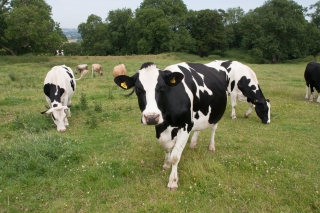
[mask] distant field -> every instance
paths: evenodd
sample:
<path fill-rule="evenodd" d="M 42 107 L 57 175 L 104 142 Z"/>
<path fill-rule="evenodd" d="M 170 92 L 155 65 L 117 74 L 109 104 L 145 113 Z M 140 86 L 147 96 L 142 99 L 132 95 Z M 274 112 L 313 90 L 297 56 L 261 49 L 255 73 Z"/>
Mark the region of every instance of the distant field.
<path fill-rule="evenodd" d="M 186 146 L 179 164 L 179 187 L 177 191 L 169 191 L 166 187 L 170 172 L 161 170 L 164 159 L 164 151 L 156 141 L 154 127 L 141 125 L 136 96 L 124 97 L 128 92 L 117 87 L 113 81 L 112 71 L 114 66 L 121 63 L 125 64 L 129 75 L 133 75 L 139 68 L 143 62 L 153 61 L 162 69 L 171 64 L 183 61 L 206 63 L 215 59 L 211 58 L 200 59 L 194 56 L 167 54 L 157 56 L 71 57 L 51 57 L 33 62 L 23 61 L 14 63 L 0 59 L 0 212 L 145 212 L 289 212 L 320 212 L 319 190 L 320 184 L 320 166 L 319 162 L 320 150 L 319 136 L 320 120 L 320 104 L 304 100 L 305 86 L 303 74 L 307 62 L 270 65 L 248 64 L 256 73 L 263 93 L 271 102 L 271 124 L 263 125 L 254 111 L 246 120 L 243 116 L 247 108 L 247 103 L 239 103 L 237 109 L 237 120 L 231 120 L 230 99 L 225 113 L 219 124 L 216 135 L 216 153 L 212 154 L 207 150 L 211 131 L 203 131 L 200 135 L 197 150 L 191 150 Z M 75 70 L 76 65 L 83 64 L 101 63 L 105 75 L 92 77 L 90 73 L 77 83 L 77 89 L 72 101 L 70 126 L 64 134 L 58 133 L 50 117 L 39 113 L 47 108 L 43 90 L 43 83 L 46 73 L 55 65 L 65 64 Z"/>

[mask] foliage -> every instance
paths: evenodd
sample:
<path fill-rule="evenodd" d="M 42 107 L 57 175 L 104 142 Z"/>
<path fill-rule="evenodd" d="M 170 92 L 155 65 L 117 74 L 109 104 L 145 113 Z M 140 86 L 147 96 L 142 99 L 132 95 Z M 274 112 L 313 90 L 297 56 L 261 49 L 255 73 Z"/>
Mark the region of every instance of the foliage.
<path fill-rule="evenodd" d="M 18 0 L 13 0 L 11 3 L 11 7 L 6 10 L 6 12 L 0 14 L 1 23 L 4 28 L 0 33 L 2 43 L 2 47 L 8 51 L 13 55 L 28 53 L 41 53 L 55 50 L 59 46 L 61 46 L 62 42 L 67 40 L 65 36 L 57 23 L 55 23 L 51 17 L 51 7 L 42 0 L 32 0 L 28 1 Z"/>
<path fill-rule="evenodd" d="M 314 9 L 314 12 L 312 13 L 310 13 L 307 15 L 311 17 L 311 22 L 315 24 L 319 30 L 320 28 L 320 1 L 318 1 L 314 4 L 310 5 L 310 7 L 309 7 L 311 10 Z"/>
<path fill-rule="evenodd" d="M 241 27 L 243 34 L 243 48 L 250 50 L 252 55 L 258 58 L 266 59 L 275 63 L 286 60 L 304 57 L 306 56 L 308 51 L 306 47 L 307 45 L 305 37 L 306 33 L 307 22 L 304 17 L 303 12 L 304 11 L 302 7 L 293 1 L 281 0 L 269 0 L 261 7 L 255 9 L 254 11 L 250 11 L 242 20 Z"/>

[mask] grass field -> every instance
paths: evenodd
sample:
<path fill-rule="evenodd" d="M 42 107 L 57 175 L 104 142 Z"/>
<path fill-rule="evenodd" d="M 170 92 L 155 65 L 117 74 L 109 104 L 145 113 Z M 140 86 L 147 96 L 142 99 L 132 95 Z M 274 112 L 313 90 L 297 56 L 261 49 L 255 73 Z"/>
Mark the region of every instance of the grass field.
<path fill-rule="evenodd" d="M 64 212 L 191 212 L 195 213 L 216 212 L 320 212 L 319 190 L 320 178 L 320 118 L 320 103 L 305 101 L 305 86 L 303 74 L 307 61 L 294 63 L 269 65 L 247 64 L 256 72 L 263 93 L 271 102 L 271 124 L 264 125 L 254 112 L 248 119 L 243 118 L 247 108 L 247 103 L 239 103 L 237 109 L 237 120 L 231 120 L 230 99 L 225 113 L 219 124 L 216 135 L 216 151 L 213 155 L 207 150 L 211 131 L 204 131 L 200 134 L 198 146 L 194 151 L 186 146 L 179 164 L 179 189 L 173 192 L 166 188 L 170 171 L 161 171 L 164 160 L 164 151 L 156 141 L 154 127 L 141 125 L 136 96 L 124 97 L 127 92 L 117 87 L 113 81 L 112 71 L 114 66 L 121 63 L 125 64 L 129 75 L 133 75 L 139 68 L 143 62 L 153 61 L 162 69 L 171 64 L 183 61 L 206 63 L 219 58 L 212 57 L 203 59 L 187 55 L 163 54 L 156 56 L 91 57 L 59 57 L 39 58 L 30 60 L 6 58 L 0 58 L 0 212 Z M 65 133 L 58 133 L 50 116 L 39 114 L 47 108 L 43 91 L 43 83 L 46 73 L 55 65 L 65 64 L 75 70 L 76 65 L 83 64 L 101 63 L 104 70 L 103 76 L 89 74 L 77 82 L 77 89 L 72 101 L 70 124 Z"/>

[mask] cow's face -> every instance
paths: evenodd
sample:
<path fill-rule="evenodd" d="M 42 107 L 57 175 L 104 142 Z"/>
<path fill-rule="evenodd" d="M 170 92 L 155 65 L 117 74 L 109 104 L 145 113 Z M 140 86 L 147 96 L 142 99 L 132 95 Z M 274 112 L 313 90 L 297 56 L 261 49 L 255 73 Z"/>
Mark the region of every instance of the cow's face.
<path fill-rule="evenodd" d="M 66 115 L 65 110 L 69 108 L 66 106 L 62 106 L 62 104 L 60 103 L 53 103 L 51 108 L 48 110 L 41 112 L 43 114 L 51 114 L 52 119 L 56 125 L 57 127 L 57 131 L 61 132 L 65 132 L 66 130 L 65 121 Z"/>
<path fill-rule="evenodd" d="M 138 103 L 142 114 L 141 123 L 149 125 L 156 125 L 161 124 L 164 120 L 163 114 L 165 113 L 165 103 L 167 87 L 171 87 L 176 85 L 180 83 L 183 79 L 184 75 L 180 73 L 167 71 L 161 71 L 154 65 L 147 64 L 151 66 L 149 66 L 141 69 L 138 73 L 131 77 L 125 75 L 121 75 L 117 76 L 114 80 L 117 85 L 124 89 L 130 89 L 131 87 L 135 87 L 136 94 L 138 98 Z"/>
<path fill-rule="evenodd" d="M 265 99 L 261 101 L 256 100 L 255 103 L 255 110 L 258 116 L 264 124 L 269 124 L 271 122 L 270 117 L 270 107 L 271 109 L 270 101 L 267 99 Z"/>

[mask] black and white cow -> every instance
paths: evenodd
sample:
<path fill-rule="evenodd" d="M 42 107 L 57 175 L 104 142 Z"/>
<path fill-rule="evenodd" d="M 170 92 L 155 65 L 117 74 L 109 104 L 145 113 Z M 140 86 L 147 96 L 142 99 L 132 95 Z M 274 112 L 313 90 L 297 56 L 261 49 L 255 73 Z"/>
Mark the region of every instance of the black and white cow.
<path fill-rule="evenodd" d="M 172 168 L 167 187 L 175 190 L 178 186 L 178 164 L 180 160 L 182 152 L 186 144 L 191 131 L 196 131 L 191 140 L 190 148 L 195 148 L 199 131 L 209 128 L 211 128 L 211 137 L 209 145 L 209 150 L 213 152 L 215 151 L 214 137 L 218 122 L 224 114 L 227 102 L 228 73 L 222 66 L 210 67 L 202 64 L 194 63 L 181 63 L 169 66 L 162 71 L 157 68 L 155 64 L 149 62 L 144 64 L 138 72 L 131 77 L 124 75 L 117 76 L 114 80 L 117 85 L 124 89 L 129 89 L 135 86 L 135 91 L 138 98 L 139 107 L 142 113 L 141 122 L 147 125 L 155 125 L 156 137 L 166 152 L 163 168 Z"/>
<path fill-rule="evenodd" d="M 64 56 L 64 50 L 56 50 L 54 54 L 56 56 Z"/>
<path fill-rule="evenodd" d="M 256 75 L 252 69 L 245 65 L 237 61 L 225 61 L 217 60 L 206 65 L 210 66 L 216 66 L 216 64 L 220 65 L 226 68 L 228 72 L 230 80 L 229 82 L 228 91 L 231 97 L 232 113 L 231 115 L 232 119 L 237 119 L 235 109 L 238 101 L 246 101 L 249 103 L 249 107 L 246 113 L 245 112 L 245 117 L 248 117 L 252 111 L 252 107 L 254 107 L 256 112 L 262 123 L 267 124 L 271 122 L 270 115 L 270 111 L 271 107 L 269 99 L 265 99 L 265 98 L 259 85 Z"/>
<path fill-rule="evenodd" d="M 305 99 L 308 99 L 308 91 L 310 86 L 310 88 L 311 94 L 309 100 L 309 101 L 313 101 L 313 99 L 315 98 L 314 91 L 315 88 L 318 93 L 318 95 L 317 102 L 320 103 L 320 94 L 319 96 L 320 90 L 320 64 L 315 62 L 311 62 L 307 64 L 305 71 L 304 76 L 306 83 L 306 94 Z"/>
<path fill-rule="evenodd" d="M 44 81 L 44 92 L 46 100 L 50 107 L 50 109 L 40 113 L 45 114 L 51 114 L 53 120 L 56 125 L 59 132 L 65 132 L 67 126 L 69 125 L 67 117 L 71 117 L 70 109 L 71 105 L 71 99 L 76 89 L 76 83 L 73 72 L 71 68 L 64 65 L 60 66 L 54 66 L 47 74 Z"/>

